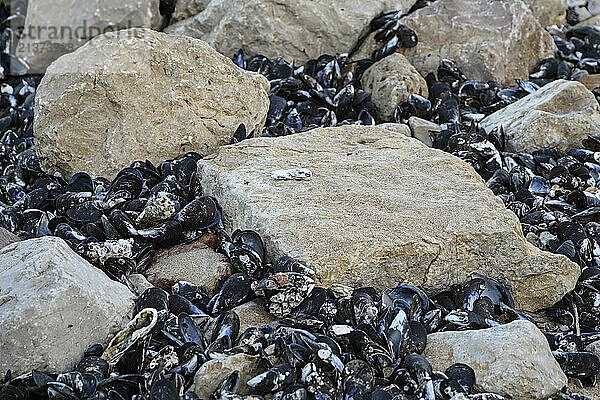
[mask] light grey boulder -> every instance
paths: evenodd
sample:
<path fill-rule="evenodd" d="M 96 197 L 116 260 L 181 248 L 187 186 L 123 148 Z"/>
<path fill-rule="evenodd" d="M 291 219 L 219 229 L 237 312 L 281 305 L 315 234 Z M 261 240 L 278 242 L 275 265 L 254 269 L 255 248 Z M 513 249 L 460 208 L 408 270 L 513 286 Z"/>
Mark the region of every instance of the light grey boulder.
<path fill-rule="evenodd" d="M 205 156 L 220 145 L 230 143 L 234 133 L 240 124 L 244 124 L 248 133 L 261 134 L 269 105 L 268 95 L 269 83 L 263 76 L 242 70 L 201 40 L 155 32 L 148 29 L 132 29 L 97 37 L 73 53 L 63 56 L 49 67 L 36 92 L 34 126 L 36 149 L 41 162 L 48 172 L 60 171 L 65 177 L 81 170 L 110 178 L 133 161 L 148 159 L 155 163 L 180 156 L 192 150 Z"/>
<path fill-rule="evenodd" d="M 401 22 L 416 32 L 419 42 L 416 47 L 398 49 L 423 76 L 436 71 L 442 59 L 454 60 L 468 78 L 483 81 L 494 80 L 505 86 L 514 85 L 514 78 L 527 80 L 530 72 L 539 60 L 554 56 L 556 47 L 550 34 L 542 28 L 527 5 L 520 0 L 442 0 L 420 9 L 402 18 Z M 358 53 L 353 55 L 354 59 L 368 57 L 375 48 L 375 43 L 372 37 L 362 45 Z"/>
<path fill-rule="evenodd" d="M 17 48 L 16 55 L 23 58 L 30 67 L 29 73 L 36 74 L 43 74 L 48 66 L 62 55 L 72 52 L 97 35 L 107 32 L 112 32 L 122 29 L 141 27 L 159 29 L 163 23 L 163 19 L 159 11 L 160 0 L 87 0 L 83 1 L 61 0 L 29 0 L 25 22 L 25 29 Z"/>
<path fill-rule="evenodd" d="M 379 115 L 377 116 L 382 120 L 388 120 L 392 119 L 397 106 L 406 101 L 411 94 L 416 94 L 428 98 L 428 93 L 427 82 L 402 54 L 395 53 L 377 62 L 366 70 L 361 79 L 362 86 L 367 93 L 371 94 L 371 98 L 377 107 Z"/>
<path fill-rule="evenodd" d="M 546 85 L 537 91 L 482 119 L 481 126 L 488 131 L 502 125 L 507 139 L 507 150 L 517 152 L 524 151 L 528 152 L 546 148 L 557 147 L 564 150 L 581 147 L 581 140 L 586 138 L 588 134 L 600 134 L 600 107 L 593 93 L 588 90 L 582 83 L 575 81 L 557 80 Z"/>
<path fill-rule="evenodd" d="M 261 54 L 270 58 L 283 57 L 289 60 L 294 59 L 299 63 L 303 63 L 312 58 L 316 58 L 323 54 L 335 54 L 349 52 L 354 46 L 361 33 L 367 30 L 371 20 L 382 12 L 394 9 L 408 10 L 415 4 L 416 0 L 364 0 L 359 3 L 349 0 L 288 0 L 284 2 L 273 0 L 252 0 L 244 1 L 212 0 L 205 10 L 193 17 L 176 23 L 164 29 L 169 33 L 191 36 L 204 40 L 224 55 L 231 57 L 240 47 L 250 55 Z"/>
<path fill-rule="evenodd" d="M 408 138 L 402 133 L 375 127 L 344 126 L 336 128 L 317 129 L 280 138 L 256 138 L 220 148 L 217 154 L 198 161 L 198 172 L 205 194 L 217 197 L 224 211 L 226 225 L 230 229 L 253 229 L 262 235 L 271 261 L 282 255 L 293 256 L 316 271 L 316 280 L 322 285 L 340 283 L 355 287 L 370 286 L 386 288 L 403 282 L 421 286 L 431 295 L 468 279 L 471 273 L 476 272 L 501 280 L 510 287 L 519 308 L 536 309 L 553 304 L 574 287 L 581 269 L 565 257 L 540 251 L 525 240 L 519 221 L 488 188 L 472 167 L 448 153 L 428 148 L 417 140 Z M 307 167 L 313 174 L 308 180 L 275 180 L 272 171 Z"/>
<path fill-rule="evenodd" d="M 555 394 L 567 384 L 567 378 L 552 354 L 545 336 L 534 324 L 528 321 L 520 320 L 508 324 L 486 329 L 460 332 L 441 332 L 428 335 L 424 355 L 430 362 L 434 370 L 444 370 L 454 363 L 465 363 L 474 369 L 476 378 L 475 391 L 496 393 L 517 400 L 526 400 L 547 399 Z"/>
<path fill-rule="evenodd" d="M 71 368 L 82 358 L 85 349 L 95 343 L 106 343 L 128 323 L 134 308 L 134 296 L 124 284 L 110 280 L 102 271 L 94 267 L 74 252 L 62 239 L 55 237 L 45 237 L 13 243 L 0 250 L 0 348 L 0 371 L 11 369 L 15 376 L 33 369 L 52 372 L 62 372 Z"/>

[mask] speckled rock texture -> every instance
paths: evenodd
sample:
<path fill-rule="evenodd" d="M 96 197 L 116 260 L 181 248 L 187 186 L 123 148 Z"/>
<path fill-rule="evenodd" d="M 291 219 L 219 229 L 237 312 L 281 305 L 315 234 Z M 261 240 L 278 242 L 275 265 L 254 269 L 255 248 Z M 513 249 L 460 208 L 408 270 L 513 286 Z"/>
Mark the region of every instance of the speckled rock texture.
<path fill-rule="evenodd" d="M 5 229 L 0 227 L 0 249 L 10 244 L 21 240 L 20 238 L 11 232 Z"/>
<path fill-rule="evenodd" d="M 155 163 L 180 156 L 193 150 L 205 156 L 220 145 L 230 143 L 236 129 L 243 123 L 249 132 L 260 133 L 264 124 L 269 104 L 268 96 L 269 84 L 264 77 L 241 69 L 201 40 L 165 34 L 146 29 L 132 29 L 97 37 L 75 52 L 60 58 L 48 70 L 37 90 L 35 104 L 35 120 L 34 125 L 36 148 L 41 161 L 48 172 L 58 171 L 67 176 L 79 171 L 86 171 L 111 178 L 121 169 L 138 159 L 148 159 Z"/>
<path fill-rule="evenodd" d="M 579 275 L 579 267 L 565 257 L 541 251 L 525 241 L 519 221 L 488 188 L 470 166 L 452 155 L 430 148 L 403 134 L 375 127 L 345 126 L 336 128 L 317 129 L 280 138 L 256 138 L 220 148 L 217 154 L 199 161 L 199 174 L 205 193 L 220 199 L 229 228 L 252 229 L 260 233 L 266 244 L 268 255 L 273 259 L 284 254 L 295 257 L 316 271 L 316 280 L 323 285 L 339 283 L 356 287 L 369 286 L 384 288 L 405 282 L 420 286 L 430 293 L 436 293 L 468 278 L 474 271 L 501 280 L 511 288 L 518 307 L 535 309 L 551 305 L 573 288 Z M 309 167 L 313 177 L 304 181 L 279 181 L 271 177 L 272 170 Z"/>
<path fill-rule="evenodd" d="M 265 371 L 260 366 L 260 356 L 252 356 L 244 353 L 240 353 L 219 359 L 212 359 L 203 364 L 196 373 L 193 386 L 190 389 L 201 399 L 209 399 L 211 394 L 216 390 L 218 385 L 230 374 L 235 371 L 239 371 L 240 377 L 240 384 L 238 388 L 237 394 L 242 395 L 252 394 L 253 392 L 245 382 Z"/>
<path fill-rule="evenodd" d="M 582 83 L 574 81 L 558 80 L 546 85 L 539 90 L 496 112 L 487 117 L 482 121 L 481 126 L 488 131 L 498 126 L 503 126 L 507 141 L 508 151 L 524 151 L 529 152 L 545 148 L 557 147 L 565 150 L 581 147 L 581 140 L 586 138 L 588 134 L 600 134 L 600 107 L 593 94 Z"/>
<path fill-rule="evenodd" d="M 171 16 L 171 23 L 183 20 L 194 16 L 202 12 L 211 1 L 212 0 L 177 0 L 174 12 Z"/>
<path fill-rule="evenodd" d="M 370 21 L 380 13 L 393 9 L 409 10 L 416 0 L 364 0 L 358 3 L 350 0 L 250 0 L 244 1 L 212 0 L 203 12 L 193 17 L 176 23 L 166 28 L 166 32 L 190 36 L 204 40 L 223 54 L 230 57 L 241 47 L 249 54 L 262 54 L 270 58 L 284 57 L 289 60 L 294 59 L 300 63 L 324 54 L 336 54 L 350 51 L 361 33 L 367 29 Z"/>
<path fill-rule="evenodd" d="M 568 5 L 568 0 L 523 0 L 530 8 L 532 12 L 542 27 L 546 27 L 551 25 L 555 25 L 559 26 L 566 23 L 566 12 Z"/>
<path fill-rule="evenodd" d="M 162 249 L 158 251 L 155 258 L 145 273 L 149 281 L 158 286 L 166 285 L 169 286 L 176 282 L 181 280 L 193 283 L 201 287 L 210 293 L 214 293 L 217 289 L 218 282 L 223 278 L 233 273 L 231 265 L 225 256 L 216 252 L 200 241 L 196 241 L 189 244 L 181 245 L 166 249 Z"/>
<path fill-rule="evenodd" d="M 403 55 L 397 53 L 389 56 L 377 62 L 366 70 L 361 80 L 362 86 L 367 93 L 371 94 L 371 98 L 377 107 L 379 113 L 378 117 L 382 120 L 388 120 L 392 119 L 397 106 L 408 99 L 411 94 L 417 94 L 426 98 L 428 97 L 428 90 L 426 81 L 424 79 Z"/>
<path fill-rule="evenodd" d="M 74 252 L 62 239 L 55 237 L 45 237 L 13 243 L 0 250 L 0 350 L 0 371 L 12 370 L 14 376 L 36 369 L 41 371 L 58 372 L 69 370 L 83 357 L 84 350 L 94 343 L 106 343 L 128 323 L 134 308 L 134 296 L 123 284 L 110 280 L 102 271 L 94 267 Z"/>
<path fill-rule="evenodd" d="M 520 320 L 493 328 L 460 332 L 443 332 L 430 334 L 427 338 L 428 342 L 424 355 L 430 362 L 434 370 L 444 370 L 454 363 L 465 363 L 474 369 L 476 377 L 475 391 L 496 393 L 515 400 L 523 400 L 546 399 L 555 394 L 567 384 L 567 378 L 552 354 L 544 335 L 534 324 L 528 321 Z"/>
<path fill-rule="evenodd" d="M 27 10 L 25 24 L 26 30 L 17 49 L 17 55 L 23 58 L 31 68 L 29 72 L 33 74 L 43 74 L 47 67 L 62 55 L 72 52 L 97 35 L 122 29 L 140 27 L 159 29 L 163 23 L 163 19 L 159 11 L 160 0 L 29 0 Z"/>

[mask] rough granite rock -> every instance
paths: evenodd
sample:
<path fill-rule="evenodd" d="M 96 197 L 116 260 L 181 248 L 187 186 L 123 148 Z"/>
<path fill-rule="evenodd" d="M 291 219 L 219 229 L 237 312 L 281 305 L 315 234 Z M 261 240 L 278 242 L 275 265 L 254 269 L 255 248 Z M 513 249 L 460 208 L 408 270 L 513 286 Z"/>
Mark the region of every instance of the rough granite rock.
<path fill-rule="evenodd" d="M 12 243 L 20 241 L 21 239 L 17 236 L 11 232 L 5 229 L 0 227 L 0 249 Z"/>
<path fill-rule="evenodd" d="M 546 399 L 556 393 L 567 384 L 567 378 L 552 354 L 546 338 L 532 322 L 520 320 L 504 325 L 487 329 L 459 332 L 441 332 L 428 335 L 424 355 L 431 363 L 434 370 L 444 370 L 454 363 L 466 363 L 474 369 L 476 377 L 475 391 L 496 393 L 517 400 Z"/>
<path fill-rule="evenodd" d="M 250 0 L 244 1 L 212 0 L 203 12 L 193 17 L 174 24 L 166 28 L 166 32 L 203 39 L 223 54 L 230 57 L 241 47 L 250 55 L 261 54 L 271 58 L 285 57 L 301 63 L 324 54 L 334 54 L 348 52 L 352 49 L 361 33 L 367 29 L 370 21 L 380 13 L 393 9 L 409 10 L 416 0 L 364 0 L 359 3 L 349 0 L 288 0 L 284 2 L 276 0 Z"/>
<path fill-rule="evenodd" d="M 249 132 L 261 132 L 269 105 L 268 95 L 269 83 L 264 77 L 241 69 L 202 41 L 143 29 L 132 29 L 97 37 L 73 53 L 63 56 L 49 67 L 37 90 L 35 102 L 35 120 L 34 125 L 36 148 L 41 161 L 48 172 L 58 171 L 67 176 L 79 171 L 86 171 L 109 178 L 136 159 L 148 159 L 155 163 L 193 151 L 206 155 L 220 145 L 230 143 L 236 129 L 243 123 Z"/>
<path fill-rule="evenodd" d="M 507 147 L 509 151 L 524 151 L 529 152 L 545 148 L 557 147 L 563 149 L 568 149 L 581 147 L 581 140 L 589 134 L 600 134 L 600 107 L 595 97 L 582 83 L 574 81 L 558 80 L 546 85 L 537 91 L 487 117 L 481 122 L 481 126 L 488 131 L 498 126 L 502 125 L 507 138 Z"/>
<path fill-rule="evenodd" d="M 445 58 L 455 60 L 468 78 L 483 81 L 493 79 L 506 86 L 515 84 L 513 79 L 518 78 L 527 80 L 529 73 L 541 59 L 553 56 L 556 48 L 552 38 L 540 25 L 527 6 L 520 0 L 442 0 L 433 3 L 403 18 L 401 22 L 416 32 L 419 39 L 418 45 L 410 49 L 399 49 L 423 76 L 437 70 L 440 60 Z M 370 49 L 365 49 L 363 55 L 370 54 Z"/>
<path fill-rule="evenodd" d="M 232 274 L 232 268 L 226 257 L 212 249 L 200 241 L 196 241 L 188 244 L 181 245 L 166 249 L 159 250 L 151 264 L 145 272 L 145 274 L 149 281 L 157 286 L 162 286 L 163 284 L 174 283 L 181 280 L 193 283 L 201 287 L 211 294 L 216 291 L 218 282 L 223 278 Z"/>
<path fill-rule="evenodd" d="M 344 126 L 336 128 L 318 129 L 285 137 L 251 139 L 232 146 L 221 147 L 217 154 L 199 161 L 199 174 L 205 193 L 220 199 L 228 227 L 257 230 L 264 239 L 268 255 L 273 259 L 285 254 L 297 258 L 316 271 L 316 279 L 323 285 L 335 283 L 383 288 L 405 281 L 420 286 L 432 294 L 465 280 L 474 271 L 499 279 L 509 285 L 519 308 L 536 309 L 551 305 L 573 288 L 579 275 L 579 267 L 561 255 L 554 255 L 537 249 L 525 240 L 519 221 L 485 185 L 483 181 L 468 164 L 449 154 L 429 148 L 403 134 L 375 127 Z M 306 181 L 282 181 L 271 178 L 272 170 L 307 167 L 314 174 Z"/>
<path fill-rule="evenodd" d="M 566 12 L 568 5 L 568 0 L 523 0 L 530 8 L 534 16 L 535 16 L 542 27 L 546 27 L 552 25 L 557 25 L 559 26 L 566 23 Z"/>
<path fill-rule="evenodd" d="M 398 105 L 407 100 L 411 94 L 417 94 L 427 98 L 428 94 L 427 82 L 424 79 L 403 55 L 395 53 L 377 62 L 366 70 L 361 80 L 362 85 L 365 91 L 370 94 L 372 100 L 378 108 L 379 118 L 383 120 L 391 120 Z"/>
<path fill-rule="evenodd" d="M 240 353 L 219 359 L 212 359 L 202 365 L 197 372 L 194 379 L 194 385 L 189 389 L 198 395 L 200 399 L 209 399 L 211 394 L 215 391 L 220 382 L 230 374 L 236 370 L 240 372 L 240 383 L 237 394 L 242 395 L 246 395 L 254 393 L 251 388 L 245 382 L 265 371 L 260 366 L 260 357 L 248 355 L 244 353 Z"/>
<path fill-rule="evenodd" d="M 171 23 L 183 20 L 194 16 L 202 12 L 211 1 L 212 0 L 177 0 L 174 12 L 171 16 Z"/>
<path fill-rule="evenodd" d="M 42 74 L 50 64 L 64 54 L 72 52 L 97 35 L 122 29 L 140 27 L 159 29 L 163 22 L 159 9 L 160 0 L 87 0 L 83 1 L 63 0 L 29 0 L 26 17 L 24 34 L 17 49 L 17 55 L 23 58 L 31 68 L 29 73 Z"/>
<path fill-rule="evenodd" d="M 94 343 L 107 343 L 113 335 L 127 324 L 134 308 L 134 297 L 127 287 L 110 279 L 100 270 L 94 267 L 74 252 L 62 239 L 55 237 L 44 237 L 13 243 L 0 250 L 0 344 L 0 371 L 12 370 L 14 376 L 36 369 L 42 371 L 61 372 L 73 367 L 81 358 L 85 349 Z"/>

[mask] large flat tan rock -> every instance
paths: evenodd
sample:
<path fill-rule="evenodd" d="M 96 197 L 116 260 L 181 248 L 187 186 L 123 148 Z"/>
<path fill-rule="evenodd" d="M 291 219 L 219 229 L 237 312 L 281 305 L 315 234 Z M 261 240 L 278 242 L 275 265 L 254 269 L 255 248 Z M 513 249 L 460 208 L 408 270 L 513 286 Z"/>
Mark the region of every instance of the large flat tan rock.
<path fill-rule="evenodd" d="M 534 309 L 551 305 L 575 286 L 580 268 L 565 257 L 540 251 L 524 239 L 519 221 L 487 187 L 470 166 L 452 155 L 429 148 L 401 133 L 374 127 L 345 126 L 336 128 L 318 129 L 281 138 L 257 138 L 220 148 L 218 153 L 199 162 L 199 175 L 206 193 L 219 198 L 229 228 L 254 229 L 263 236 L 271 260 L 285 254 L 296 258 L 315 270 L 317 280 L 322 284 L 341 283 L 353 286 L 373 285 L 380 288 L 392 287 L 399 282 L 407 282 L 424 287 L 430 293 L 435 293 L 464 280 L 475 271 L 508 283 L 519 307 Z M 270 174 L 276 169 L 309 168 L 313 177 L 303 181 L 274 180 Z"/>

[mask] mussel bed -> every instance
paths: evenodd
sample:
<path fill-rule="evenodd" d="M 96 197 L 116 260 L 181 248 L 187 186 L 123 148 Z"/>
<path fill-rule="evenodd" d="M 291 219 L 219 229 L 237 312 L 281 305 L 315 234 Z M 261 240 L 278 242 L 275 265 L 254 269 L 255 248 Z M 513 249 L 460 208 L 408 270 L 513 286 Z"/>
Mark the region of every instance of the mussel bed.
<path fill-rule="evenodd" d="M 35 153 L 33 138 L 34 95 L 41 77 L 5 79 L 0 88 L 0 168 L 0 225 L 26 239 L 52 234 L 65 240 L 74 250 L 113 279 L 128 285 L 137 296 L 135 318 L 110 343 L 92 344 L 72 371 L 52 374 L 34 371 L 17 377 L 7 372 L 0 385 L 0 397 L 15 399 L 40 398 L 63 399 L 197 399 L 190 389 L 196 372 L 208 360 L 241 353 L 259 357 L 266 372 L 247 381 L 255 395 L 237 395 L 241 375 L 235 371 L 224 379 L 210 398 L 351 399 L 449 399 L 459 392 L 472 399 L 503 399 L 498 394 L 473 394 L 476 378 L 470 366 L 457 363 L 443 372 L 435 371 L 422 355 L 429 333 L 451 330 L 482 329 L 521 319 L 532 321 L 544 332 L 556 359 L 568 376 L 592 387 L 600 366 L 599 358 L 584 350 L 587 344 L 600 339 L 600 150 L 600 137 L 590 136 L 579 149 L 564 151 L 553 149 L 524 153 L 507 153 L 502 128 L 486 133 L 476 122 L 555 79 L 573 79 L 598 70 L 600 30 L 590 27 L 575 28 L 554 35 L 559 51 L 556 58 L 541 60 L 528 82 L 516 80 L 517 88 L 503 88 L 495 82 L 470 81 L 451 60 L 442 60 L 437 73 L 426 76 L 430 98 L 413 95 L 395 111 L 394 122 L 405 123 L 413 115 L 439 123 L 443 131 L 432 135 L 434 147 L 453 154 L 472 165 L 506 206 L 519 217 L 528 240 L 544 250 L 566 255 L 583 269 L 577 287 L 555 306 L 535 313 L 516 309 L 510 291 L 501 283 L 479 274 L 433 297 L 411 285 L 383 288 L 318 287 L 309 268 L 294 258 L 283 257 L 268 265 L 261 236 L 253 230 L 226 232 L 218 199 L 204 195 L 197 176 L 195 152 L 156 166 L 148 161 L 135 161 L 112 180 L 79 172 L 68 179 L 45 173 Z M 271 83 L 271 104 L 263 136 L 282 136 L 323 126 L 379 123 L 376 107 L 360 85 L 360 77 L 371 64 L 402 47 L 415 46 L 418 37 L 399 22 L 400 13 L 393 11 L 376 18 L 370 26 L 381 46 L 369 60 L 352 61 L 348 55 L 325 55 L 300 67 L 282 59 L 270 60 L 262 56 L 246 57 L 241 50 L 232 59 L 241 67 L 264 74 Z M 127 276 L 145 271 L 157 249 L 187 243 L 200 239 L 228 257 L 236 273 L 224 279 L 213 296 L 187 281 L 167 282 L 138 294 Z M 233 308 L 258 298 L 278 320 L 275 326 L 252 327 L 240 333 L 240 320 Z M 241 125 L 234 134 L 234 143 L 252 136 Z M 556 399 L 583 399 L 579 395 L 562 393 Z"/>

